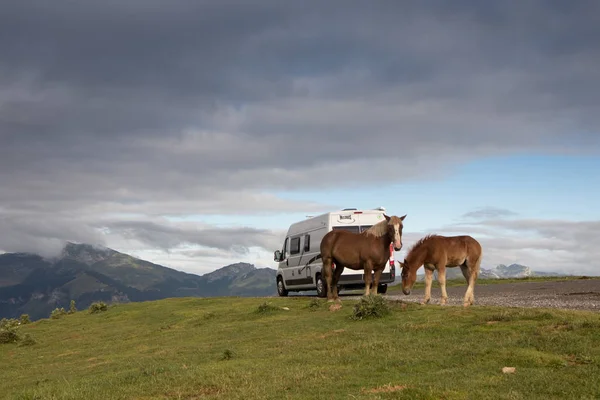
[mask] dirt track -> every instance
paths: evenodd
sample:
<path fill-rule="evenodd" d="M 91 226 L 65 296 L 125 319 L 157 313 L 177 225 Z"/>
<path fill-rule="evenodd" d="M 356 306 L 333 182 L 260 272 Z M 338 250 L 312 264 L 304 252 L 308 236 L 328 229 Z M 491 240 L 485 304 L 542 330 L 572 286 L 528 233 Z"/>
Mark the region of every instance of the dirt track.
<path fill-rule="evenodd" d="M 481 285 L 475 285 L 475 305 L 515 306 L 520 307 L 546 307 L 600 311 L 600 277 L 568 281 L 528 282 Z M 420 302 L 424 295 L 424 288 L 414 289 L 410 295 L 404 295 L 401 291 L 387 294 L 386 298 L 415 302 Z M 457 306 L 462 306 L 462 298 L 466 289 L 466 282 L 464 286 L 452 287 L 447 287 L 448 299 L 448 305 Z M 431 291 L 431 304 L 439 304 L 441 290 L 434 286 Z"/>

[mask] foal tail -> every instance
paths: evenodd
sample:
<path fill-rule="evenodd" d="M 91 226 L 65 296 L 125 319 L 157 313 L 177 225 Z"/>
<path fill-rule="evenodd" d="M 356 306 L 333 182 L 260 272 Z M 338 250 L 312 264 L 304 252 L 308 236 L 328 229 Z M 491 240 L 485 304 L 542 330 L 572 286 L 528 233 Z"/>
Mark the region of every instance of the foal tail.
<path fill-rule="evenodd" d="M 479 245 L 479 254 L 474 263 L 474 270 L 475 278 L 477 278 L 480 272 L 480 266 L 482 261 L 483 255 L 483 250 L 481 245 Z"/>

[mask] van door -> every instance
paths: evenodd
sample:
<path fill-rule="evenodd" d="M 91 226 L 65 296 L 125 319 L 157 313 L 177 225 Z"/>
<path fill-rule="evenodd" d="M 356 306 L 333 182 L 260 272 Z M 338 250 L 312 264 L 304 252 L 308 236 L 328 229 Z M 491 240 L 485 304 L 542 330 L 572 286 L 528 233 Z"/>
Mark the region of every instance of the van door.
<path fill-rule="evenodd" d="M 315 246 L 319 246 L 319 243 L 311 243 L 311 232 L 304 234 L 302 241 L 302 247 L 301 256 L 299 262 L 298 271 L 302 278 L 301 285 L 314 285 L 314 278 L 313 276 L 314 272 L 313 265 L 309 265 L 315 262 L 320 252 L 314 250 Z"/>
<path fill-rule="evenodd" d="M 295 270 L 297 267 L 299 248 L 299 237 L 295 236 L 290 236 L 286 238 L 286 249 L 284 261 L 284 265 L 282 265 L 283 275 L 285 282 L 286 287 L 292 285 L 296 285 L 295 280 L 297 276 Z"/>

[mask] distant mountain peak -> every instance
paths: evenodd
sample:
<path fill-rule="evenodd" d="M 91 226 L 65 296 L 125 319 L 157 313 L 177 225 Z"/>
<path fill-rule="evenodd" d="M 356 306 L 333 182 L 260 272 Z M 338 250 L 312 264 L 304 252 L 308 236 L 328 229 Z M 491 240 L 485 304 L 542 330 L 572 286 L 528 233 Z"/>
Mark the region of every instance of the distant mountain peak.
<path fill-rule="evenodd" d="M 68 242 L 61 253 L 60 258 L 65 259 L 72 259 L 83 263 L 89 266 L 97 262 L 105 260 L 111 256 L 118 253 L 118 252 L 104 246 L 80 243 Z"/>
<path fill-rule="evenodd" d="M 224 278 L 235 278 L 248 273 L 257 269 L 253 264 L 242 262 L 237 263 L 231 264 L 220 268 L 210 273 L 203 275 L 209 282 L 212 281 Z"/>
<path fill-rule="evenodd" d="M 508 266 L 501 264 L 495 267 L 495 272 L 501 277 L 525 277 L 533 275 L 532 271 L 529 267 L 514 263 Z"/>

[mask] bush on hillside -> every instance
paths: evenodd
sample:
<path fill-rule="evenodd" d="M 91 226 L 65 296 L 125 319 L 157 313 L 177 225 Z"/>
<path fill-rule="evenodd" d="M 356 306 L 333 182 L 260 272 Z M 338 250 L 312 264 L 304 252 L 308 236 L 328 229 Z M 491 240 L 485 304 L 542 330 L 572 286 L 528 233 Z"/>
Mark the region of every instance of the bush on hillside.
<path fill-rule="evenodd" d="M 0 328 L 0 344 L 5 344 L 18 342 L 19 338 L 18 334 L 15 328 Z"/>
<path fill-rule="evenodd" d="M 63 307 L 59 308 L 55 308 L 51 313 L 50 318 L 54 319 L 58 319 L 64 315 L 68 314 L 67 313 Z"/>
<path fill-rule="evenodd" d="M 20 325 L 20 321 L 16 319 L 12 318 L 10 319 L 2 318 L 4 319 L 0 320 L 0 329 L 10 329 L 18 327 Z"/>
<path fill-rule="evenodd" d="M 0 344 L 5 344 L 21 342 L 18 344 L 23 346 L 31 345 L 36 343 L 34 339 L 28 334 L 25 334 L 23 338 L 19 334 L 18 330 L 19 326 L 30 322 L 29 317 L 25 314 L 23 314 L 20 319 L 9 319 L 3 318 L 0 322 Z"/>
<path fill-rule="evenodd" d="M 89 313 L 92 314 L 106 311 L 109 309 L 108 308 L 107 304 L 102 301 L 98 302 L 96 302 L 91 304 L 89 308 Z"/>
<path fill-rule="evenodd" d="M 75 305 L 75 301 L 73 300 L 71 300 L 70 303 L 70 308 L 68 312 L 69 314 L 73 314 L 73 313 L 77 312 L 77 309 Z"/>
<path fill-rule="evenodd" d="M 370 295 L 368 296 L 363 296 L 357 304 L 355 304 L 351 318 L 351 319 L 356 320 L 360 320 L 370 318 L 379 318 L 389 314 L 390 310 L 389 306 L 384 298 L 380 295 Z"/>

